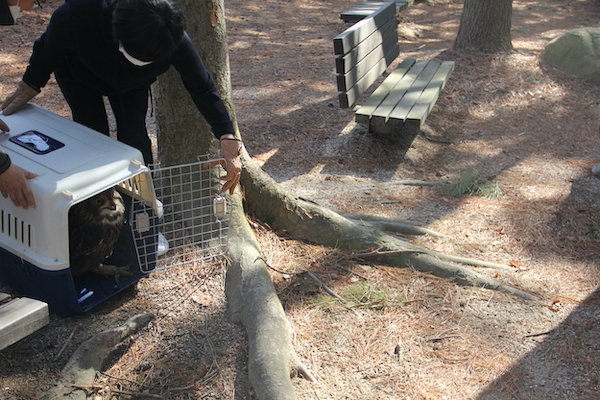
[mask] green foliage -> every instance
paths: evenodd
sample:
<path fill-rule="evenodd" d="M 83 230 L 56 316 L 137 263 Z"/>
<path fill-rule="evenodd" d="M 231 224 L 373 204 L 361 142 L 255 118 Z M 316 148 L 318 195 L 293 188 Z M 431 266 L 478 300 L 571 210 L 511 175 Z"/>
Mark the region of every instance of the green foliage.
<path fill-rule="evenodd" d="M 586 232 L 586 235 L 591 238 L 591 239 L 596 240 L 600 239 L 600 228 L 597 227 L 592 225 L 589 225 L 588 228 L 588 232 Z"/>
<path fill-rule="evenodd" d="M 444 195 L 450 197 L 458 197 L 464 195 L 476 195 L 491 198 L 500 198 L 502 195 L 501 191 L 497 184 L 481 176 L 477 171 L 470 170 L 461 173 L 457 181 L 444 186 L 440 188 L 440 192 Z"/>

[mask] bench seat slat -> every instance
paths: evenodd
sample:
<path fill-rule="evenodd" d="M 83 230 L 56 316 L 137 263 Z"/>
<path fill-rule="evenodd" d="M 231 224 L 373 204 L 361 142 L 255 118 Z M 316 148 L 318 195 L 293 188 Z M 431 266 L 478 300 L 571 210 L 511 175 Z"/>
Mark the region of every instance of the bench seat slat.
<path fill-rule="evenodd" d="M 411 109 L 412 109 L 419 98 L 422 92 L 440 67 L 441 63 L 436 61 L 429 61 L 417 79 L 406 93 L 394 108 L 394 110 L 389 114 L 389 118 L 391 118 L 404 121 Z"/>
<path fill-rule="evenodd" d="M 18 298 L 11 301 L 0 306 L 0 350 L 12 344 L 34 332 L 49 323 L 49 315 L 47 303 L 29 298 Z"/>
<path fill-rule="evenodd" d="M 389 93 L 406 74 L 411 67 L 415 64 L 416 60 L 414 59 L 405 59 L 384 81 L 372 94 L 369 98 L 356 112 L 356 122 L 361 123 L 369 123 L 370 118 L 381 103 L 388 95 Z"/>
<path fill-rule="evenodd" d="M 406 122 L 414 125 L 420 129 L 424 122 L 440 95 L 454 69 L 455 63 L 451 61 L 444 61 L 423 92 L 414 106 L 408 114 L 406 118 Z"/>
<path fill-rule="evenodd" d="M 387 123 L 391 113 L 393 113 L 399 103 L 403 102 L 409 95 L 411 90 L 415 87 L 415 83 L 418 82 L 427 66 L 427 61 L 417 61 L 407 73 L 393 88 L 388 95 L 377 108 L 373 113 L 371 119 L 373 123 L 381 125 Z"/>

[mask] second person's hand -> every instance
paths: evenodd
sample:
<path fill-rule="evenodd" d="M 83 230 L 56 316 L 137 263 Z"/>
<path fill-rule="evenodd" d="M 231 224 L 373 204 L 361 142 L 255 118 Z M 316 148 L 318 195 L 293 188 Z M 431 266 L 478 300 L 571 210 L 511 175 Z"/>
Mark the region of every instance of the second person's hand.
<path fill-rule="evenodd" d="M 16 90 L 10 94 L 8 96 L 2 104 L 0 108 L 2 109 L 4 115 L 8 115 L 12 114 L 17 111 L 20 107 L 24 105 L 28 102 L 40 92 L 36 90 L 27 84 L 23 81 L 20 81 L 18 85 Z"/>

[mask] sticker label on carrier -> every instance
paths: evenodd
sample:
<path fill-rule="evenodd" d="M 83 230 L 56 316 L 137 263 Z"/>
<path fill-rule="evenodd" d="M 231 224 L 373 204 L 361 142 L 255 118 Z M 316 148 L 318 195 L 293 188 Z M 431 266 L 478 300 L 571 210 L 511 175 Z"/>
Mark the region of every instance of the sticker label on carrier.
<path fill-rule="evenodd" d="M 10 137 L 10 141 L 37 154 L 41 155 L 49 153 L 65 146 L 63 143 L 44 134 L 34 130 L 32 130 Z"/>

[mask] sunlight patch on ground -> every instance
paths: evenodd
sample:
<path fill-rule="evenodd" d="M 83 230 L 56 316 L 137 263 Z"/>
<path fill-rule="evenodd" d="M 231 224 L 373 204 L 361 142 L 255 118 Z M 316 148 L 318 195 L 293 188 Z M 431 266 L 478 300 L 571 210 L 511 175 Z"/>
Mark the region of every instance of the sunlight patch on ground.
<path fill-rule="evenodd" d="M 271 158 L 279 151 L 279 148 L 273 148 L 273 149 L 267 152 L 261 154 L 253 155 L 252 157 L 255 162 L 261 167 Z"/>
<path fill-rule="evenodd" d="M 278 94 L 282 91 L 275 87 L 258 87 L 254 86 L 240 87 L 233 87 L 233 95 L 234 99 L 257 99 L 268 96 L 273 96 Z"/>

